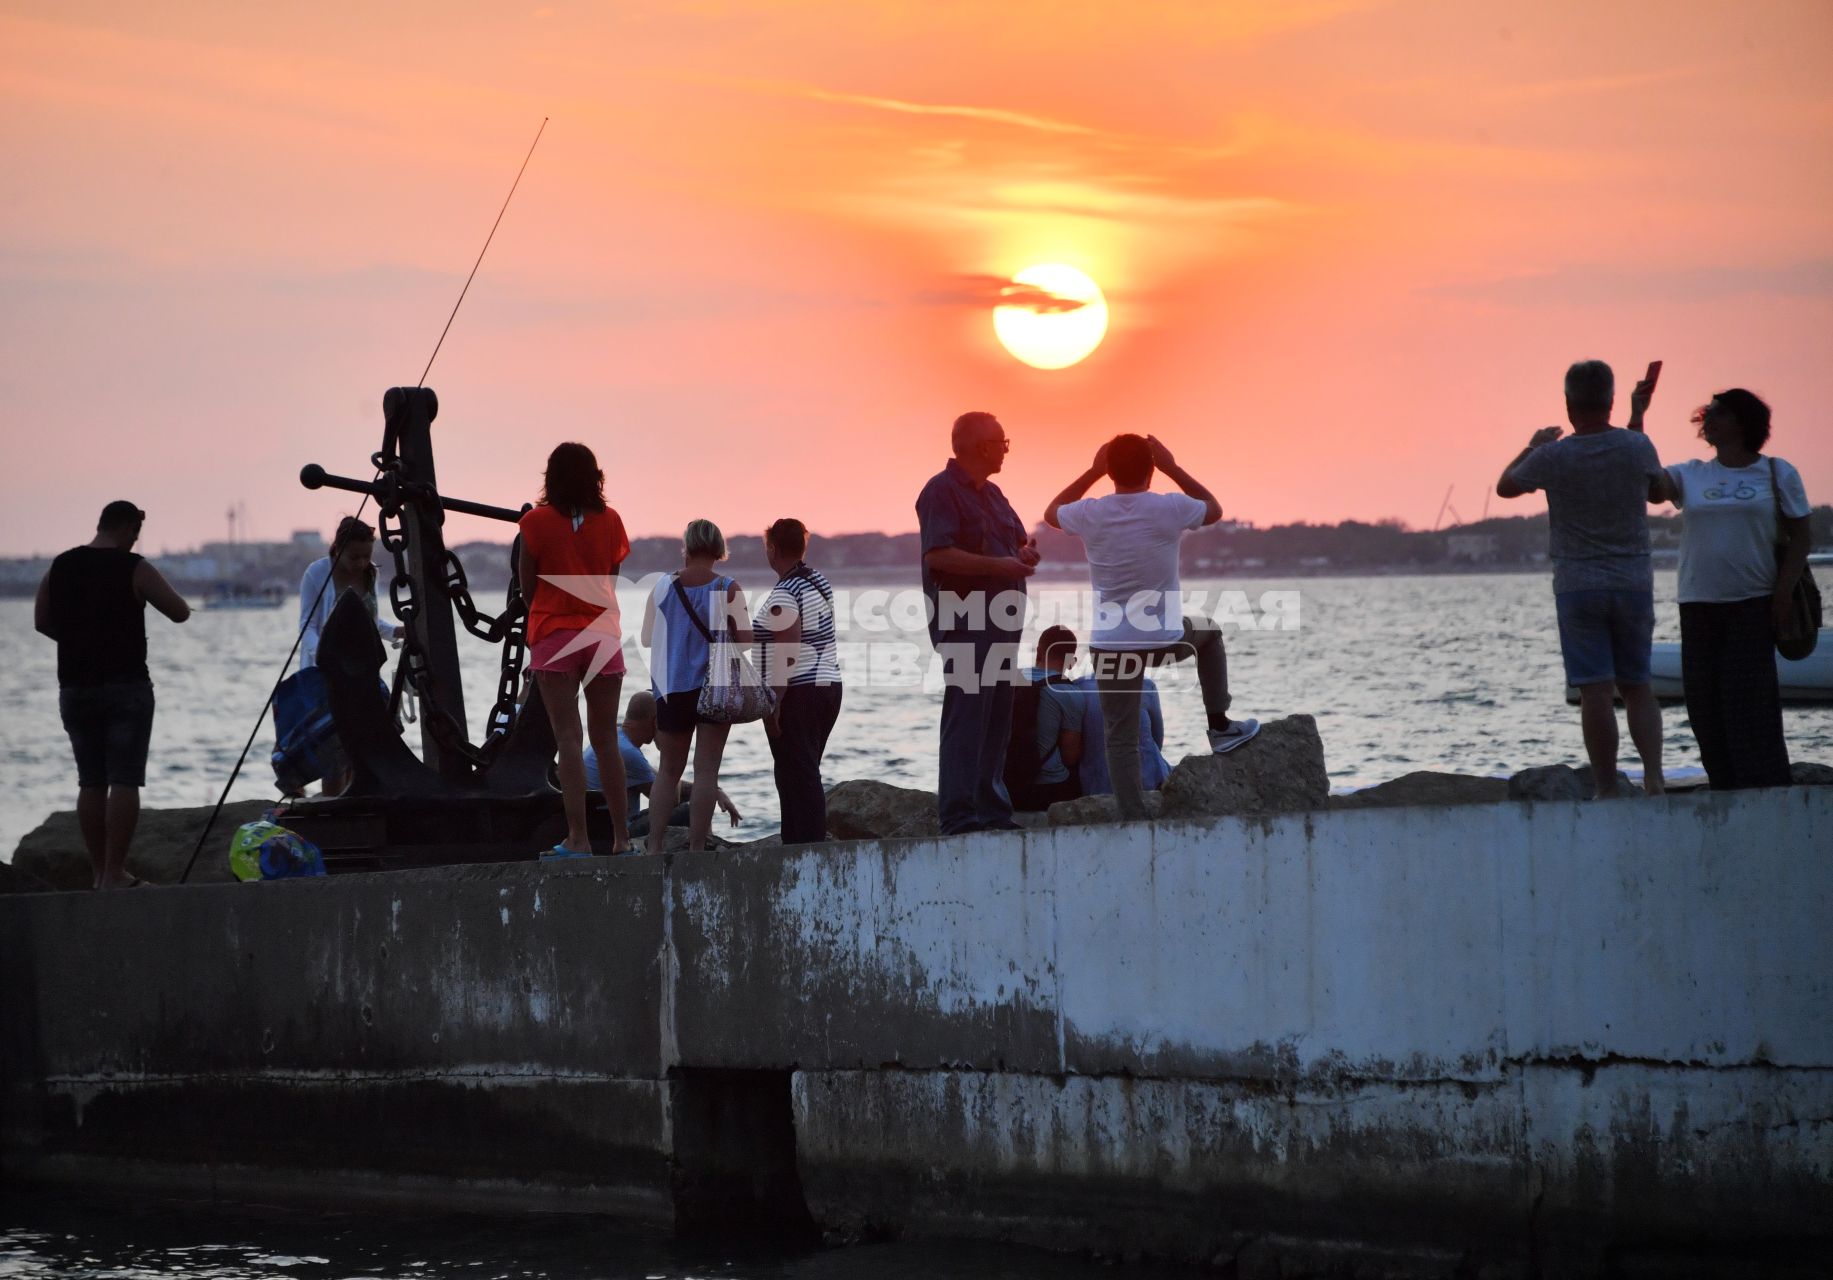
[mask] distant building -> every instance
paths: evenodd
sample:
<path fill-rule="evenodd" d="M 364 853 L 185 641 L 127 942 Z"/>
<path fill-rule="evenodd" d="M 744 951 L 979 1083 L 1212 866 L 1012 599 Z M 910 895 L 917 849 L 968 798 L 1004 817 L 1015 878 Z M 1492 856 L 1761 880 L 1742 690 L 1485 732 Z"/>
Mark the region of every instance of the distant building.
<path fill-rule="evenodd" d="M 166 577 L 175 582 L 208 583 L 227 576 L 226 568 L 212 555 L 180 554 L 155 557 L 155 564 Z"/>
<path fill-rule="evenodd" d="M 1454 533 L 1447 535 L 1446 544 L 1447 557 L 1450 561 L 1476 564 L 1488 564 L 1498 560 L 1501 553 L 1501 542 L 1499 534 L 1493 533 Z"/>

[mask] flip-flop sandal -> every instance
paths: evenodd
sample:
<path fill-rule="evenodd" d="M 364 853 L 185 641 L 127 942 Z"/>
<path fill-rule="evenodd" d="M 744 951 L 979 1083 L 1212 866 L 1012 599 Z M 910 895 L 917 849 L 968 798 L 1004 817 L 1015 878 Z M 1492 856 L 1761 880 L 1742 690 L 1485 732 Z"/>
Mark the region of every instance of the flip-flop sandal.
<path fill-rule="evenodd" d="M 561 843 L 540 855 L 540 859 L 544 861 L 551 860 L 589 858 L 593 856 L 589 851 L 582 851 L 572 850 Z"/>

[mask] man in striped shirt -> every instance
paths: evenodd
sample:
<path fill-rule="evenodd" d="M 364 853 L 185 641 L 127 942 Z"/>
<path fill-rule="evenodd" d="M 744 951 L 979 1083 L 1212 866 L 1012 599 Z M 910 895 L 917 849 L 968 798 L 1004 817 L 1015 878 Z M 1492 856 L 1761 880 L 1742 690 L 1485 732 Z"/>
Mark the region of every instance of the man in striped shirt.
<path fill-rule="evenodd" d="M 841 676 L 837 661 L 833 592 L 825 577 L 804 563 L 808 536 L 803 522 L 787 518 L 776 521 L 765 533 L 766 558 L 780 579 L 758 610 L 754 623 L 760 669 L 779 697 L 775 712 L 765 721 L 780 802 L 782 842 L 787 845 L 817 842 L 827 838 L 825 796 L 820 769 L 821 757 L 838 716 L 842 698 Z"/>

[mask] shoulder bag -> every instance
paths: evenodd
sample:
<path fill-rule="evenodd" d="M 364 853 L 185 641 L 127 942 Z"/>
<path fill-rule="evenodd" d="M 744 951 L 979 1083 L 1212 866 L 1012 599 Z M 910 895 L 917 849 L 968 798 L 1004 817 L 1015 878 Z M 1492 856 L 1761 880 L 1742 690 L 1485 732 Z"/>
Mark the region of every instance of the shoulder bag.
<path fill-rule="evenodd" d="M 1810 568 L 1804 564 L 1792 591 L 1788 613 L 1777 632 L 1775 640 L 1777 651 L 1785 659 L 1798 661 L 1811 655 L 1815 649 L 1823 619 L 1821 594 Z M 1775 550 L 1779 575 L 1787 556 L 1788 542 L 1784 532 L 1784 517 L 1780 499 L 1779 478 L 1774 456 L 1769 461 L 1776 520 L 1777 541 Z"/>
<path fill-rule="evenodd" d="M 708 644 L 708 670 L 697 700 L 696 711 L 700 718 L 714 723 L 737 724 L 761 719 L 773 711 L 777 702 L 775 691 L 761 680 L 733 636 L 733 625 L 730 618 L 717 636 L 701 618 L 676 574 L 671 586 L 680 604 Z M 723 592 L 726 579 L 715 579 L 714 593 Z"/>

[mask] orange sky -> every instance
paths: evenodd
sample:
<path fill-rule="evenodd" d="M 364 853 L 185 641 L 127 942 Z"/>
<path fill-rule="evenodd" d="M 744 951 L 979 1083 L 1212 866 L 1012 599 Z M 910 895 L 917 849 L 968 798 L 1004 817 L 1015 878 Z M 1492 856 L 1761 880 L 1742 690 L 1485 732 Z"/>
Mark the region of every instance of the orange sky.
<path fill-rule="evenodd" d="M 416 379 L 539 120 L 553 119 L 438 362 L 440 478 L 448 493 L 511 506 L 532 496 L 546 449 L 564 437 L 593 444 L 632 532 L 665 534 L 702 515 L 740 533 L 792 513 L 820 532 L 914 528 L 914 493 L 945 457 L 947 422 L 966 407 L 999 412 L 1015 443 L 1002 484 L 1028 520 L 1114 430 L 1157 431 L 1234 515 L 1262 522 L 1394 517 L 1429 527 L 1448 484 L 1465 519 L 1532 428 L 1562 419 L 1558 379 L 1572 358 L 1605 357 L 1626 386 L 1649 358 L 1667 361 L 1650 433 L 1670 460 L 1697 452 L 1684 412 L 1719 387 L 1750 385 L 1776 407 L 1775 451 L 1799 463 L 1815 500 L 1833 500 L 1833 373 L 1833 3 L 1204 0 L 1165 4 L 895 0 L 488 5 L 112 4 L 9 2 L 0 13 L 0 132 L 6 155 L 0 256 L 0 555 L 55 550 L 86 538 L 102 502 L 126 495 L 150 510 L 150 549 L 222 537 L 224 506 L 245 500 L 254 537 L 329 525 L 350 503 L 296 486 L 302 462 L 355 473 L 379 442 L 381 392 Z M 1083 267 L 1111 296 L 1109 339 L 1079 367 L 1038 372 L 997 347 L 980 278 L 1054 259 Z M 504 534 L 466 521 L 457 537 Z"/>

